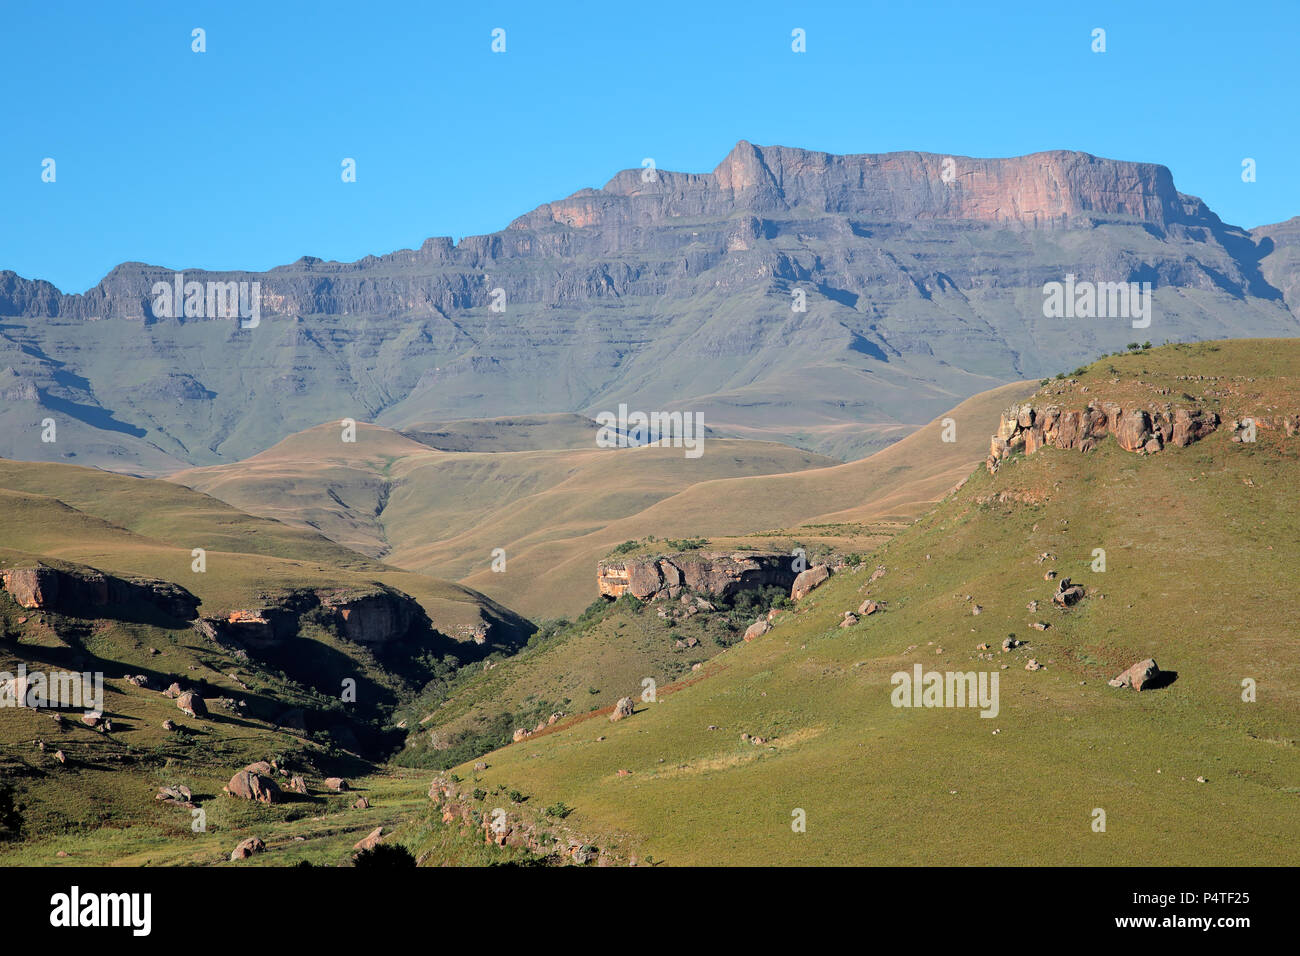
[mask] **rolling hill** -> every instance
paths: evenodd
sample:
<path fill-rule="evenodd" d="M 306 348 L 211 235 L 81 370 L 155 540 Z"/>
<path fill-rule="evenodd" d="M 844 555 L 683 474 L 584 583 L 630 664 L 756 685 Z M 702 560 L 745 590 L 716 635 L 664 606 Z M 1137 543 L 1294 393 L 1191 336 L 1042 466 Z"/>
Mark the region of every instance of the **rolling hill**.
<path fill-rule="evenodd" d="M 566 807 L 563 826 L 616 864 L 634 859 L 671 864 L 1059 864 L 1296 865 L 1300 669 L 1291 624 L 1300 612 L 1290 580 L 1300 560 L 1300 528 L 1287 491 L 1300 477 L 1300 344 L 1291 340 L 1174 346 L 1103 358 L 1077 376 L 1047 385 L 1026 403 L 1035 409 L 1190 408 L 1218 416 L 1219 426 L 1185 448 L 1169 442 L 1156 454 L 1133 454 L 1105 436 L 1089 451 L 1049 447 L 1003 459 L 994 475 L 981 467 L 956 491 L 855 569 L 835 575 L 765 634 L 714 656 L 698 677 L 613 725 L 601 713 L 495 751 L 443 778 L 437 801 L 450 823 L 504 806 L 514 836 L 556 826 L 540 808 Z M 916 670 L 999 675 L 999 703 L 991 719 L 970 707 L 895 707 L 896 676 Z M 1162 686 L 1141 692 L 1108 686 L 1108 679 L 1149 656 L 1165 674 Z M 1052 604 L 1063 577 L 1083 586 L 1084 597 L 1066 608 Z M 866 598 L 882 609 L 841 626 Z M 638 696 L 638 680 L 604 694 Z M 1256 440 L 1243 439 L 1246 417 L 1257 424 Z M 505 791 L 523 793 L 525 801 L 503 802 Z"/>

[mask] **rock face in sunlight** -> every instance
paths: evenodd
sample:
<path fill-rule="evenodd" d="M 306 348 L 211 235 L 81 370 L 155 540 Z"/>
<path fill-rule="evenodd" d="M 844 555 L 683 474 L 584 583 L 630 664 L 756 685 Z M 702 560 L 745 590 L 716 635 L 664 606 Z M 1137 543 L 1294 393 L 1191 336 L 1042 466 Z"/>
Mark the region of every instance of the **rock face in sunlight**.
<path fill-rule="evenodd" d="M 597 584 L 601 596 L 616 598 L 628 593 L 643 601 L 678 597 L 686 590 L 728 598 L 742 591 L 772 586 L 787 588 L 793 584 L 797 574 L 792 565 L 793 559 L 785 554 L 736 552 L 727 554 L 699 553 L 681 553 L 664 556 L 601 562 L 597 569 Z"/>

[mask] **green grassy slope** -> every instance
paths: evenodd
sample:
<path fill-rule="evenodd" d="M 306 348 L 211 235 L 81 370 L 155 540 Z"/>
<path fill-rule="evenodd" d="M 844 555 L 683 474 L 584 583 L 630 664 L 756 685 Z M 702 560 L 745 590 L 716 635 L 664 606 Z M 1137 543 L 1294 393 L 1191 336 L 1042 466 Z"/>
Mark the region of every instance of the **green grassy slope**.
<path fill-rule="evenodd" d="M 1090 454 L 1048 448 L 988 475 L 983 469 L 859 570 L 837 576 L 805 600 L 798 614 L 759 639 L 727 650 L 705 666 L 706 677 L 615 725 L 600 717 L 489 754 L 487 771 L 456 770 L 479 786 L 518 788 L 538 807 L 560 800 L 576 810 L 565 822 L 598 843 L 673 863 L 1056 864 L 1296 864 L 1298 841 L 1300 662 L 1292 626 L 1300 611 L 1292 580 L 1300 563 L 1300 518 L 1290 501 L 1300 476 L 1300 441 L 1279 428 L 1261 429 L 1256 444 L 1232 444 L 1225 426 L 1199 443 L 1147 457 L 1125 453 L 1110 438 Z M 1101 360 L 1075 382 L 1049 385 L 1050 400 L 1067 403 L 1127 394 L 1183 404 L 1182 392 L 1224 415 L 1300 412 L 1300 343 L 1218 342 Z M 1000 681 L 1000 714 L 988 720 L 972 709 L 909 709 L 891 705 L 891 675 L 915 666 L 942 671 L 996 671 Z M 1109 687 L 1106 680 L 1148 655 L 1178 676 L 1170 686 L 1141 694 Z M 1088 596 L 1068 612 L 1052 608 L 1048 567 L 1085 585 Z M 836 623 L 869 594 L 888 608 L 844 630 Z M 1107 551 L 1106 572 L 1091 571 L 1095 548 Z M 1011 634 L 1028 646 L 1001 654 L 1001 642 Z M 807 832 L 792 832 L 794 811 L 806 811 Z M 1245 679 L 1257 682 L 1257 701 L 1242 701 Z M 1106 812 L 1106 832 L 1092 829 L 1097 808 Z M 888 571 L 872 585 L 867 574 L 878 563 Z M 742 733 L 766 738 L 762 745 L 741 741 Z M 1045 669 L 1026 671 L 1030 657 Z"/>

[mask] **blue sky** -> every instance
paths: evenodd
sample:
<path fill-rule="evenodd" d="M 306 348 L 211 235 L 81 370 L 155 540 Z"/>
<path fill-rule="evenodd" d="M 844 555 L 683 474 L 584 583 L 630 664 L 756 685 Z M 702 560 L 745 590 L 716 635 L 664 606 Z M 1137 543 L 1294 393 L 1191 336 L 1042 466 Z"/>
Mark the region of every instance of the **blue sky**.
<path fill-rule="evenodd" d="M 4 131 L 0 135 L 0 268 L 83 292 L 120 261 L 144 261 L 172 268 L 267 268 L 306 255 L 345 260 L 417 246 L 428 236 L 491 233 L 540 203 L 595 185 L 651 156 L 662 169 L 710 171 L 739 139 L 840 152 L 922 151 L 1000 157 L 1059 147 L 1168 165 L 1181 191 L 1201 196 L 1227 222 L 1251 227 L 1300 215 L 1297 40 L 1300 36 L 1300 2 L 844 3 L 483 3 L 283 3 L 79 2 L 7 0 L 0 36 L 6 86 Z M 791 29 L 806 30 L 807 53 L 791 52 Z M 491 53 L 491 30 L 506 29 L 506 53 Z M 194 27 L 206 29 L 207 53 L 190 51 Z M 357 182 L 340 181 L 343 158 L 357 160 Z M 1257 182 L 1242 183 L 1241 162 L 1257 161 Z M 1106 29 L 1106 53 L 1090 51 L 1096 27 Z M 56 182 L 40 181 L 45 157 L 56 160 Z"/>

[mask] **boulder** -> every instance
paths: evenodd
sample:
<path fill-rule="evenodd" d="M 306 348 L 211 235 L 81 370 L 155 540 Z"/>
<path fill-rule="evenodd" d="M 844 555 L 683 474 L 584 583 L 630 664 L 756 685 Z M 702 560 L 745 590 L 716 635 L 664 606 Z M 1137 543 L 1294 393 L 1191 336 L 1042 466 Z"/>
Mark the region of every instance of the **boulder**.
<path fill-rule="evenodd" d="M 1085 589 L 1081 586 L 1071 584 L 1071 579 L 1067 577 L 1060 580 L 1057 591 L 1052 598 L 1054 604 L 1061 607 L 1067 607 L 1076 603 L 1085 596 Z"/>
<path fill-rule="evenodd" d="M 308 790 L 305 780 L 301 775 L 295 775 L 291 777 L 288 787 L 289 790 L 297 794 L 306 795 Z"/>
<path fill-rule="evenodd" d="M 761 619 L 751 624 L 744 633 L 743 638 L 744 641 L 750 641 L 768 632 L 771 628 L 770 623 L 765 619 Z"/>
<path fill-rule="evenodd" d="M 178 682 L 174 682 L 164 691 L 164 696 L 173 699 L 179 698 L 183 692 Z"/>
<path fill-rule="evenodd" d="M 847 628 L 856 625 L 859 619 L 856 615 L 851 612 L 845 612 L 842 620 L 839 626 L 842 628 Z"/>
<path fill-rule="evenodd" d="M 230 860 L 233 861 L 250 858 L 254 853 L 260 853 L 265 851 L 265 845 L 263 841 L 256 837 L 250 837 L 240 842 L 231 853 Z"/>
<path fill-rule="evenodd" d="M 609 718 L 611 722 L 618 721 L 631 716 L 634 712 L 634 703 L 631 697 L 623 697 L 618 700 Z"/>
<path fill-rule="evenodd" d="M 224 789 L 226 793 L 237 798 L 271 804 L 281 802 L 282 794 L 276 784 L 269 778 L 242 769 L 233 776 Z"/>
<path fill-rule="evenodd" d="M 829 578 L 830 574 L 829 569 L 826 565 L 816 565 L 802 572 L 796 577 L 791 590 L 791 599 L 797 602 Z"/>
<path fill-rule="evenodd" d="M 198 718 L 207 716 L 207 709 L 203 698 L 193 691 L 182 693 L 177 699 L 176 704 L 181 711 L 189 716 Z"/>
<path fill-rule="evenodd" d="M 1154 659 L 1148 658 L 1133 665 L 1108 682 L 1110 686 L 1118 688 L 1126 687 L 1139 691 L 1150 688 L 1161 673 Z"/>
<path fill-rule="evenodd" d="M 354 845 L 353 849 L 357 851 L 372 850 L 382 842 L 382 827 L 377 827 L 365 837 Z"/>
<path fill-rule="evenodd" d="M 328 789 L 337 792 L 347 792 L 350 788 L 346 780 L 336 777 L 332 777 L 324 779 L 324 786 Z"/>
<path fill-rule="evenodd" d="M 877 612 L 880 608 L 879 604 L 872 600 L 868 599 L 861 604 L 857 613 L 863 616 L 868 616 Z"/>
<path fill-rule="evenodd" d="M 275 774 L 275 768 L 268 762 L 264 760 L 251 763 L 242 769 L 250 772 L 270 777 Z"/>

